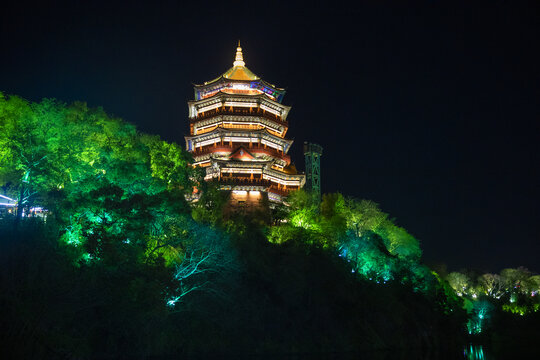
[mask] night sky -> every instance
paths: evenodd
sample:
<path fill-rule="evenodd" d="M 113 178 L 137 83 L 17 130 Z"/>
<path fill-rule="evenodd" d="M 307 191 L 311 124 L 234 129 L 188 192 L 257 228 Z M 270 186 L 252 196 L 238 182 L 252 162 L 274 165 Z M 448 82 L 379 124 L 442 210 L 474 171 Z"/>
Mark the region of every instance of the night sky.
<path fill-rule="evenodd" d="M 322 162 L 322 192 L 339 192 L 352 197 L 372 199 L 421 241 L 426 263 L 444 262 L 452 271 L 465 267 L 494 272 L 506 267 L 524 266 L 540 272 L 540 172 L 539 86 L 540 82 L 540 10 L 531 2 L 490 1 L 472 6 L 453 1 L 424 1 L 407 7 L 391 2 L 372 1 L 352 7 L 331 7 L 322 1 L 304 1 L 300 7 L 287 2 L 222 1 L 216 4 L 194 1 L 181 5 L 171 1 L 159 1 L 159 5 L 133 1 L 115 5 L 98 1 L 72 1 L 65 3 L 49 2 L 2 5 L 0 12 L 0 91 L 36 101 L 50 96 L 68 103 L 79 99 L 135 124 L 141 131 L 158 134 L 164 139 L 184 144 L 183 136 L 189 132 L 187 101 L 193 98 L 192 84 L 212 80 L 232 66 L 237 40 L 241 40 L 247 67 L 267 81 L 288 90 L 283 103 L 292 106 L 288 136 L 296 140 L 290 153 L 299 169 L 304 169 L 302 143 L 307 140 L 324 146 Z"/>

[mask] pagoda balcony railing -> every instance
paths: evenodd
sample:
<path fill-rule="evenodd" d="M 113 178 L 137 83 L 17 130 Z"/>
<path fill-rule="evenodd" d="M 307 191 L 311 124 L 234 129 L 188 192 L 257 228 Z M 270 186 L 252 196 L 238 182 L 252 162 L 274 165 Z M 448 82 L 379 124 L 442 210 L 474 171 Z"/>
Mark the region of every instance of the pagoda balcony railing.
<path fill-rule="evenodd" d="M 267 191 L 275 193 L 282 196 L 286 196 L 291 192 L 289 191 L 298 190 L 295 188 L 287 188 L 279 187 L 273 182 L 267 179 L 258 178 L 256 177 L 252 178 L 248 177 L 240 177 L 236 176 L 230 177 L 222 176 L 217 182 L 222 185 L 235 186 L 259 186 L 264 187 Z"/>
<path fill-rule="evenodd" d="M 247 145 L 243 143 L 233 143 L 233 146 L 225 145 L 208 145 L 201 148 L 200 147 L 191 152 L 194 157 L 201 156 L 213 153 L 220 152 L 231 152 L 240 146 L 244 146 L 246 150 L 254 154 L 263 154 L 268 155 L 272 157 L 281 159 L 285 161 L 289 164 L 291 160 L 289 155 L 270 147 L 265 148 L 259 143 L 253 143 L 251 148 Z"/>
<path fill-rule="evenodd" d="M 244 186 L 259 186 L 269 188 L 274 185 L 271 181 L 267 179 L 263 179 L 259 177 L 255 177 L 251 178 L 252 177 L 229 176 L 220 176 L 222 177 L 218 180 L 220 184 L 225 185 L 229 185 L 233 186 L 237 185 Z"/>
<path fill-rule="evenodd" d="M 288 123 L 282 120 L 281 117 L 272 113 L 259 108 L 240 108 L 222 107 L 200 113 L 194 118 L 190 119 L 190 123 L 194 123 L 198 121 L 206 119 L 219 115 L 237 115 L 260 116 L 273 121 L 283 126 L 288 127 Z"/>

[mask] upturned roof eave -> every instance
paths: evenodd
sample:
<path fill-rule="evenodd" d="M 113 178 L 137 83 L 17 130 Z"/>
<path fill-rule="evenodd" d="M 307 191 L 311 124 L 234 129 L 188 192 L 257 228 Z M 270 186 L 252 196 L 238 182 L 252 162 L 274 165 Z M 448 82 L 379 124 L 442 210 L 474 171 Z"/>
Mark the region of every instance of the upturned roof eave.
<path fill-rule="evenodd" d="M 229 129 L 218 127 L 209 132 L 201 134 L 190 136 L 184 136 L 185 140 L 190 140 L 206 136 L 210 136 L 214 133 L 227 132 L 232 132 L 234 131 L 246 133 L 265 133 L 269 136 L 289 144 L 291 146 L 295 139 L 291 139 L 281 138 L 269 132 L 266 128 L 256 130 L 230 129 Z"/>
<path fill-rule="evenodd" d="M 201 102 L 209 100 L 214 98 L 215 97 L 227 95 L 232 96 L 251 98 L 262 98 L 271 102 L 281 107 L 282 107 L 288 111 L 290 111 L 291 107 L 292 106 L 285 105 L 269 97 L 267 94 L 263 93 L 255 95 L 243 94 L 233 94 L 224 92 L 220 90 L 211 96 L 207 97 L 203 99 L 195 100 L 190 100 L 188 101 L 188 105 L 192 105 Z"/>
<path fill-rule="evenodd" d="M 226 81 L 229 82 L 240 82 L 238 83 L 247 82 L 260 82 L 267 86 L 272 88 L 277 91 L 282 92 L 286 92 L 286 90 L 287 89 L 278 87 L 275 85 L 270 83 L 259 77 L 257 79 L 251 80 L 247 80 L 233 79 L 224 77 L 224 73 L 218 77 L 212 80 L 206 82 L 202 84 L 198 84 L 192 83 L 192 87 L 193 86 L 198 89 L 213 85 L 217 83 L 221 80 L 224 82 Z"/>

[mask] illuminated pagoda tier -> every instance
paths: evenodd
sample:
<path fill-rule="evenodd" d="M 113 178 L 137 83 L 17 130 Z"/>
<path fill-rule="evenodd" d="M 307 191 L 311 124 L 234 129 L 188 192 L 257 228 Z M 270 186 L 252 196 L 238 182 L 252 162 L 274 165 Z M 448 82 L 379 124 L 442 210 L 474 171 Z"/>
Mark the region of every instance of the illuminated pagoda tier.
<path fill-rule="evenodd" d="M 279 202 L 291 191 L 301 188 L 305 182 L 305 175 L 298 173 L 287 153 L 294 141 L 285 138 L 288 127 L 287 116 L 291 107 L 282 104 L 285 90 L 268 83 L 257 76 L 246 67 L 243 58 L 242 50 L 239 42 L 233 67 L 217 78 L 200 85 L 194 85 L 195 101 L 189 101 L 190 135 L 185 137 L 187 150 L 191 152 L 194 158 L 194 165 L 207 168 L 205 179 L 218 181 L 223 190 L 231 190 L 238 196 L 263 193 L 267 193 L 269 200 Z"/>

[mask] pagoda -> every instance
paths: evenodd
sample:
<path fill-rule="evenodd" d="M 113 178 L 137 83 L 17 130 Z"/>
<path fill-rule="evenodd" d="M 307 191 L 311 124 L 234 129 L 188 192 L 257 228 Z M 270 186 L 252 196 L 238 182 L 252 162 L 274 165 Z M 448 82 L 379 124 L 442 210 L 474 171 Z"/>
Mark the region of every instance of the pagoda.
<path fill-rule="evenodd" d="M 298 173 L 288 153 L 293 141 L 285 138 L 288 128 L 287 117 L 291 107 L 281 104 L 286 91 L 263 80 L 247 68 L 243 59 L 242 48 L 238 42 L 235 59 L 231 68 L 217 78 L 200 85 L 194 85 L 194 101 L 189 101 L 190 135 L 185 137 L 187 150 L 193 154 L 194 165 L 206 168 L 205 181 L 218 181 L 220 189 L 231 191 L 232 204 L 249 204 L 267 197 L 270 202 L 281 202 L 290 191 L 300 189 L 305 184 L 305 175 Z"/>

